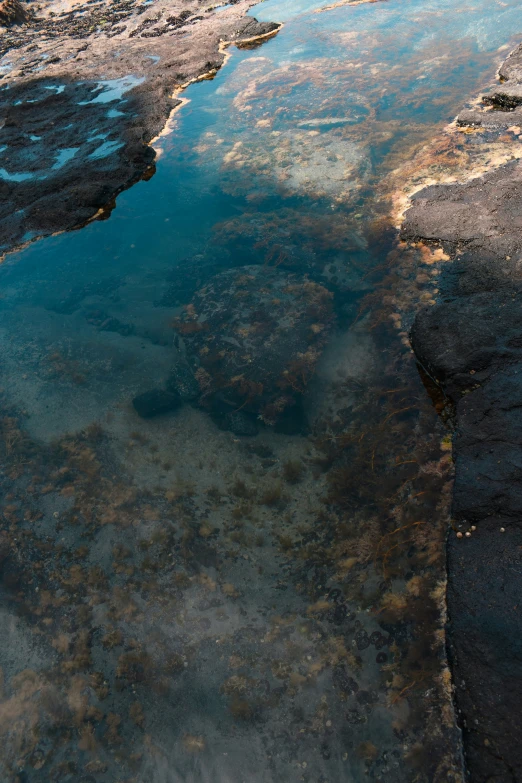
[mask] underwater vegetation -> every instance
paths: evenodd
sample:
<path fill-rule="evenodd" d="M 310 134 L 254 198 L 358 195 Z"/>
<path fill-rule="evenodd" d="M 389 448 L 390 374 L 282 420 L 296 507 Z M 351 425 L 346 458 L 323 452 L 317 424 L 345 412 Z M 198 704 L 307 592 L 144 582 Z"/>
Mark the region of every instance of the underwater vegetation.
<path fill-rule="evenodd" d="M 360 231 L 360 220 L 347 213 L 324 214 L 320 212 L 284 207 L 274 211 L 247 212 L 214 226 L 213 240 L 216 245 L 229 248 L 234 252 L 259 258 L 259 262 L 265 265 L 302 274 L 303 270 L 317 281 L 338 291 L 352 291 L 366 288 L 361 278 L 367 270 L 368 260 L 368 238 Z"/>

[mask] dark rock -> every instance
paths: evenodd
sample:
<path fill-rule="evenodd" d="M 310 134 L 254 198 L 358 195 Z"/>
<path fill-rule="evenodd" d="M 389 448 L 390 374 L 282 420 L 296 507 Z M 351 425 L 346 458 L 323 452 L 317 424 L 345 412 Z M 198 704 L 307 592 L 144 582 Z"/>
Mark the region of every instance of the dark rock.
<path fill-rule="evenodd" d="M 355 636 L 355 640 L 358 650 L 362 650 L 367 649 L 370 645 L 370 638 L 365 630 L 361 629 L 356 632 Z"/>
<path fill-rule="evenodd" d="M 166 385 L 167 390 L 178 394 L 183 401 L 188 402 L 195 400 L 200 396 L 201 392 L 200 387 L 189 366 L 183 362 L 179 362 L 172 370 Z"/>
<path fill-rule="evenodd" d="M 495 281 L 498 277 L 517 277 L 521 263 L 522 237 L 520 231 L 521 222 L 519 205 L 522 194 L 522 162 L 512 161 L 485 175 L 462 184 L 434 185 L 419 192 L 413 199 L 413 205 L 406 215 L 402 233 L 406 237 L 442 241 L 453 251 L 458 246 L 475 255 L 473 259 L 485 259 L 488 267 L 485 271 L 486 280 L 493 273 Z M 509 263 L 503 264 L 503 268 L 495 271 L 496 259 L 506 260 L 506 256 L 510 256 Z"/>
<path fill-rule="evenodd" d="M 153 389 L 137 396 L 133 399 L 132 403 L 139 416 L 143 418 L 149 418 L 175 410 L 183 403 L 179 395 L 172 392 L 157 389 Z"/>
<path fill-rule="evenodd" d="M 464 127 L 481 127 L 487 130 L 502 130 L 512 126 L 522 123 L 522 109 L 519 108 L 512 111 L 494 111 L 464 110 L 457 116 L 457 125 Z"/>
<path fill-rule="evenodd" d="M 359 685 L 353 678 L 349 676 L 344 666 L 336 666 L 333 671 L 333 683 L 335 687 L 340 689 L 345 693 L 349 695 L 356 694 L 359 690 Z"/>
<path fill-rule="evenodd" d="M 247 24 L 245 24 L 241 32 L 241 39 L 238 43 L 238 48 L 255 48 L 258 44 L 262 42 L 261 39 L 272 33 L 276 33 L 279 28 L 278 24 L 270 22 L 259 22 L 256 18 L 251 18 L 251 21 Z"/>
<path fill-rule="evenodd" d="M 253 17 L 250 17 L 241 30 L 241 35 L 242 39 L 257 38 L 278 30 L 280 26 L 276 23 L 270 22 L 260 22 Z"/>
<path fill-rule="evenodd" d="M 448 642 L 459 718 L 463 733 L 466 763 L 472 783 L 499 783 L 522 780 L 522 747 L 518 717 L 522 700 L 522 561 L 522 353 L 522 164 L 514 161 L 467 183 L 432 186 L 417 194 L 404 222 L 403 238 L 421 238 L 439 241 L 455 260 L 442 269 L 439 303 L 418 313 L 410 336 L 420 364 L 454 402 L 456 428 L 454 440 L 455 478 L 452 514 L 457 531 L 476 527 L 470 538 L 458 539 L 452 530 L 448 540 Z M 509 94 L 512 105 L 520 86 L 516 83 L 500 86 L 497 93 Z M 522 56 L 520 50 L 504 68 L 512 79 Z M 496 106 L 510 104 L 499 99 Z"/>
<path fill-rule="evenodd" d="M 374 704 L 378 702 L 378 695 L 374 692 L 364 690 L 360 690 L 356 695 L 356 699 L 359 704 L 363 706 L 368 706 Z"/>
<path fill-rule="evenodd" d="M 367 722 L 367 718 L 361 713 L 356 709 L 352 709 L 347 711 L 346 715 L 346 719 L 350 725 L 359 725 Z"/>
<path fill-rule="evenodd" d="M 220 429 L 229 431 L 238 436 L 257 436 L 259 429 L 258 422 L 256 416 L 242 410 L 238 410 L 232 407 L 223 399 L 222 395 L 218 394 L 212 399 L 212 406 L 209 412 L 213 421 Z"/>
<path fill-rule="evenodd" d="M 492 87 L 488 94 L 483 96 L 483 103 L 503 112 L 511 111 L 522 104 L 522 47 L 519 45 L 508 57 L 499 70 L 500 81 Z"/>
<path fill-rule="evenodd" d="M 125 111 L 115 118 L 110 115 L 106 104 L 92 102 L 99 91 L 98 82 L 86 80 L 80 83 L 63 77 L 60 92 L 56 88 L 56 80 L 39 77 L 13 84 L 8 90 L 0 91 L 0 110 L 6 121 L 0 131 L 0 143 L 9 148 L 8 173 L 22 173 L 25 179 L 1 181 L 2 201 L 0 208 L 0 246 L 5 249 L 23 240 L 23 236 L 48 234 L 58 229 L 70 229 L 84 223 L 101 207 L 106 206 L 117 192 L 135 182 L 153 163 L 155 153 L 144 141 L 139 129 L 129 124 L 128 113 L 144 110 L 140 100 L 130 92 L 120 101 L 113 102 L 112 108 L 123 106 Z M 105 135 L 106 142 L 113 143 L 113 151 L 99 158 L 95 154 L 101 145 L 100 135 Z M 62 149 L 76 149 L 71 159 L 59 161 Z M 23 210 L 23 221 L 18 220 Z"/>

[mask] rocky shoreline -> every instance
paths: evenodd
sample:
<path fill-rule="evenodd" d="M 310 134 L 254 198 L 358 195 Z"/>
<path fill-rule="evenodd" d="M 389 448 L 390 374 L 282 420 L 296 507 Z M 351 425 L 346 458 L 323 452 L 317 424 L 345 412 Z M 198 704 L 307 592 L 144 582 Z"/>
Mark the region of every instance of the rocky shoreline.
<path fill-rule="evenodd" d="M 218 8 L 195 0 L 187 2 L 119 0 L 108 9 L 102 2 L 72 3 L 51 0 L 26 9 L 27 23 L 0 28 L 0 190 L 3 205 L 0 209 L 0 252 L 6 252 L 38 237 L 79 227 L 97 215 L 110 213 L 116 195 L 142 178 L 153 175 L 155 152 L 149 143 L 162 131 L 172 110 L 181 102 L 175 95 L 190 82 L 211 76 L 223 65 L 227 43 L 253 44 L 277 32 L 279 24 L 263 23 L 245 15 L 254 2 L 246 0 Z"/>
<path fill-rule="evenodd" d="M 522 780 L 522 748 L 517 717 L 522 696 L 522 669 L 520 596 L 522 591 L 521 549 L 522 545 L 522 308 L 522 236 L 521 232 L 522 163 L 515 159 L 487 173 L 462 183 L 432 185 L 414 195 L 402 227 L 402 239 L 441 246 L 453 261 L 442 268 L 437 303 L 418 312 L 410 335 L 418 362 L 450 399 L 454 407 L 454 456 L 456 469 L 452 513 L 453 527 L 448 536 L 448 653 L 452 665 L 455 700 L 464 740 L 465 759 L 469 778 L 474 783 L 499 783 Z M 476 107 L 461 112 L 456 125 L 484 134 L 487 143 L 509 132 L 515 140 L 522 132 L 518 125 L 522 115 L 522 46 L 517 47 L 499 70 L 499 80 Z"/>

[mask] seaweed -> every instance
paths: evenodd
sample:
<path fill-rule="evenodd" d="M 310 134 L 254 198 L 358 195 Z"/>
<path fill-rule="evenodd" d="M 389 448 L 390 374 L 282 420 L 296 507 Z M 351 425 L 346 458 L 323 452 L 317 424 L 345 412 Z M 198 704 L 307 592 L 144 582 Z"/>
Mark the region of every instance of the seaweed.
<path fill-rule="evenodd" d="M 286 504 L 286 498 L 283 492 L 282 486 L 280 482 L 274 482 L 274 483 L 262 490 L 259 496 L 259 504 L 271 507 L 281 507 Z"/>
<path fill-rule="evenodd" d="M 303 463 L 299 460 L 292 460 L 290 459 L 285 462 L 283 466 L 283 476 L 286 481 L 291 484 L 295 484 L 302 480 L 304 469 Z"/>

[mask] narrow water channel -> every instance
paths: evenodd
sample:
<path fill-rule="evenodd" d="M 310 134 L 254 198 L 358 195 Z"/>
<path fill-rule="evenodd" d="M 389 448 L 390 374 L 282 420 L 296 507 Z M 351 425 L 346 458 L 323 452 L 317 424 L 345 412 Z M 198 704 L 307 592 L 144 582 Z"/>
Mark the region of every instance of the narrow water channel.
<path fill-rule="evenodd" d="M 522 24 L 519 2 L 399 0 L 325 9 L 317 2 L 270 0 L 255 9 L 257 18 L 285 22 L 278 36 L 251 50 L 235 50 L 215 79 L 193 85 L 156 146 L 160 153 L 155 174 L 119 196 L 110 216 L 77 231 L 36 242 L 6 258 L 0 269 L 1 512 L 0 779 L 6 783 L 141 783 L 430 781 L 461 781 L 459 733 L 455 725 L 444 648 L 445 545 L 453 464 L 441 402 L 427 393 L 409 350 L 404 301 L 429 301 L 436 291 L 437 263 L 429 251 L 399 245 L 391 216 L 398 171 L 451 120 L 464 102 L 490 80 Z M 411 252 L 411 275 L 393 269 L 398 252 Z M 107 103 L 107 111 L 125 111 L 125 93 Z"/>

